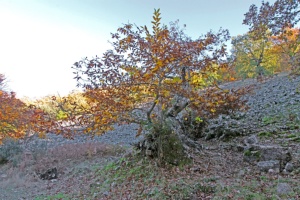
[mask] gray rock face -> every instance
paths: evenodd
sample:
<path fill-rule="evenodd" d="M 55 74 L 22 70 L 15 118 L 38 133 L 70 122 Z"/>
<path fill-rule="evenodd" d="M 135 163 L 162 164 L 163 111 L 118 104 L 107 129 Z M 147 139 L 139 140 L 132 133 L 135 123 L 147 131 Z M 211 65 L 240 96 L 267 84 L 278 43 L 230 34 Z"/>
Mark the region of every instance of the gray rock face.
<path fill-rule="evenodd" d="M 285 171 L 287 172 L 291 172 L 295 169 L 294 168 L 293 164 L 289 163 L 287 163 L 285 167 Z"/>
<path fill-rule="evenodd" d="M 271 169 L 278 173 L 279 172 L 280 164 L 278 160 L 272 160 L 270 161 L 261 161 L 257 163 L 257 165 L 260 171 L 265 172 L 269 172 L 270 168 Z"/>
<path fill-rule="evenodd" d="M 288 148 L 277 146 L 256 145 L 252 145 L 249 150 L 251 151 L 255 151 L 259 152 L 259 160 L 261 161 L 278 160 L 283 162 L 285 164 L 292 160 L 291 154 L 288 149 Z"/>
<path fill-rule="evenodd" d="M 244 144 L 248 146 L 253 145 L 258 143 L 258 140 L 256 135 L 253 135 L 245 139 L 244 143 L 246 143 Z"/>
<path fill-rule="evenodd" d="M 293 191 L 291 187 L 288 183 L 279 183 L 277 186 L 277 191 L 278 195 L 283 195 L 291 193 Z"/>
<path fill-rule="evenodd" d="M 244 161 L 255 164 L 257 161 L 257 166 L 259 170 L 263 172 L 267 172 L 271 169 L 277 172 L 282 172 L 284 169 L 287 173 L 293 171 L 293 166 L 289 163 L 292 159 L 291 153 L 289 148 L 273 145 L 268 145 L 258 144 L 258 140 L 255 136 L 251 136 L 246 139 L 245 139 L 244 143 L 247 145 L 244 149 Z"/>
<path fill-rule="evenodd" d="M 263 83 L 258 83 L 254 79 L 249 79 L 242 81 L 238 81 L 222 85 L 221 88 L 230 89 L 236 89 L 253 84 L 254 89 L 251 93 L 244 96 L 243 100 L 247 101 L 246 105 L 250 108 L 245 112 L 236 112 L 228 116 L 223 115 L 221 118 L 208 120 L 209 124 L 206 129 L 205 134 L 206 139 L 219 138 L 225 138 L 229 136 L 244 135 L 248 135 L 262 131 L 265 131 L 271 133 L 287 130 L 294 131 L 294 127 L 291 125 L 291 119 L 300 119 L 300 92 L 297 92 L 300 84 L 300 76 L 294 77 L 290 77 L 286 74 L 282 74 L 277 77 L 272 78 Z"/>

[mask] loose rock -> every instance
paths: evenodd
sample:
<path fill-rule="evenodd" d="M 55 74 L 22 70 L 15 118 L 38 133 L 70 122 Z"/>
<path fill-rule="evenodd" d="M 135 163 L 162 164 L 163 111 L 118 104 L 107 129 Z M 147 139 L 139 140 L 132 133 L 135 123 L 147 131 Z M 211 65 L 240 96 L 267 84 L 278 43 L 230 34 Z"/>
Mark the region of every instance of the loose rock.
<path fill-rule="evenodd" d="M 283 195 L 288 194 L 292 192 L 292 189 L 288 183 L 279 183 L 277 186 L 277 191 L 278 195 Z"/>

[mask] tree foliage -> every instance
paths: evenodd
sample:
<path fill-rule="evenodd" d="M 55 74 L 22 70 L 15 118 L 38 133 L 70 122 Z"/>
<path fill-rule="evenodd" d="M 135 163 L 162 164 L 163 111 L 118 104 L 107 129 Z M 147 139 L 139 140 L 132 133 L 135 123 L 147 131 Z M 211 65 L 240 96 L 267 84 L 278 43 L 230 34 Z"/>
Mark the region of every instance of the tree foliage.
<path fill-rule="evenodd" d="M 237 70 L 247 77 L 252 77 L 256 76 L 259 78 L 263 75 L 267 75 L 276 71 L 287 69 L 289 67 L 283 67 L 280 56 L 284 56 L 284 54 L 279 55 L 278 53 L 283 51 L 286 52 L 285 57 L 291 59 L 287 62 L 291 64 L 291 63 L 295 62 L 295 53 L 293 53 L 298 48 L 294 49 L 297 45 L 294 38 L 293 45 L 290 36 L 293 32 L 289 31 L 299 20 L 299 0 L 278 0 L 273 4 L 263 1 L 260 8 L 253 4 L 250 7 L 242 23 L 249 26 L 249 31 L 247 34 L 233 38 L 233 50 L 236 61 Z"/>
<path fill-rule="evenodd" d="M 269 17 L 270 22 L 269 27 L 272 31 L 275 36 L 284 32 L 286 28 L 293 28 L 300 20 L 300 1 L 298 0 L 277 0 L 272 6 L 271 13 Z"/>
<path fill-rule="evenodd" d="M 55 120 L 64 120 L 71 117 L 73 115 L 80 115 L 80 110 L 85 110 L 90 107 L 87 103 L 85 98 L 81 92 L 72 92 L 66 96 L 54 95 L 46 96 L 42 98 L 33 101 L 31 100 L 26 101 L 27 105 L 33 105 L 41 109 L 46 113 L 48 114 L 51 119 Z"/>
<path fill-rule="evenodd" d="M 234 63 L 236 72 L 238 77 L 245 78 L 250 78 L 257 77 L 263 75 L 269 75 L 274 74 L 274 72 L 278 71 L 279 66 L 279 59 L 280 59 L 279 55 L 274 53 L 274 44 L 269 38 L 263 39 L 255 39 L 250 35 L 254 34 L 250 32 L 249 33 L 242 35 L 237 36 L 232 38 L 232 47 L 231 51 L 235 59 Z"/>
<path fill-rule="evenodd" d="M 112 33 L 112 49 L 104 53 L 103 57 L 87 58 L 75 63 L 74 67 L 78 86 L 85 88 L 85 93 L 90 109 L 86 111 L 91 117 L 92 123 L 87 132 L 95 131 L 101 133 L 111 129 L 113 124 L 120 121 L 133 122 L 143 125 L 149 125 L 160 122 L 165 122 L 167 118 L 176 117 L 182 110 L 193 110 L 195 117 L 209 118 L 223 112 L 229 112 L 240 107 L 238 100 L 240 96 L 232 91 L 220 90 L 216 84 L 218 76 L 216 72 L 221 68 L 225 69 L 227 65 L 226 60 L 226 47 L 224 43 L 229 39 L 228 31 L 220 29 L 217 33 L 210 32 L 194 40 L 187 36 L 179 26 L 179 22 L 170 23 L 169 27 L 162 24 L 159 9 L 154 12 L 151 31 L 147 26 L 139 26 L 132 24 L 126 24 L 118 29 L 116 33 Z M 142 106 L 147 102 L 147 106 Z"/>
<path fill-rule="evenodd" d="M 24 131 L 26 124 L 23 120 L 23 116 L 20 114 L 24 112 L 25 105 L 24 107 L 24 105 L 20 100 L 16 99 L 14 93 L 10 93 L 0 90 L 0 103 L 1 101 L 0 108 L 0 130 L 1 134 L 0 136 L 0 140 L 7 136 L 11 137 L 15 137 L 17 138 L 22 136 L 25 134 Z"/>
<path fill-rule="evenodd" d="M 264 75 L 265 69 L 262 65 L 265 59 L 266 50 L 269 46 L 269 37 L 271 36 L 271 32 L 269 30 L 269 26 L 271 22 L 270 17 L 273 13 L 272 11 L 272 7 L 269 2 L 262 2 L 262 4 L 259 8 L 254 4 L 250 6 L 249 11 L 245 15 L 245 17 L 242 23 L 249 26 L 249 32 L 237 41 L 238 37 L 234 42 L 238 44 L 241 40 L 245 50 L 245 52 L 250 58 L 250 60 L 244 60 L 246 65 L 251 66 L 255 69 L 250 69 L 250 73 L 252 76 L 256 76 L 260 78 Z"/>
<path fill-rule="evenodd" d="M 42 135 L 47 131 L 45 127 L 49 127 L 50 122 L 46 120 L 46 114 L 41 110 L 31 106 L 29 107 L 23 102 L 17 98 L 15 92 L 8 92 L 3 90 L 3 87 L 1 87 L 0 92 L 0 144 L 5 137 L 16 138 L 20 138 L 24 137 L 31 131 L 39 131 L 40 135 Z M 0 82 L 0 86 L 3 86 L 5 79 L 4 75 L 0 74 L 1 79 Z"/>
<path fill-rule="evenodd" d="M 271 51 L 279 56 L 280 56 L 280 64 L 286 67 L 285 68 L 296 72 L 299 68 L 300 62 L 300 37 L 299 39 L 300 33 L 300 29 L 298 28 L 286 28 L 281 34 L 274 36 L 271 38 L 273 43 L 274 43 L 273 51 Z"/>
<path fill-rule="evenodd" d="M 54 121 L 50 118 L 48 114 L 41 109 L 32 104 L 28 105 L 16 97 L 16 93 L 3 90 L 3 87 L 5 83 L 5 75 L 0 74 L 0 133 L 0 145 L 4 138 L 13 138 L 17 139 L 26 137 L 29 134 L 34 133 L 38 133 L 39 137 L 44 137 L 45 135 L 53 125 L 55 125 Z"/>
<path fill-rule="evenodd" d="M 250 6 L 249 11 L 245 14 L 245 18 L 242 24 L 249 25 L 249 31 L 254 33 L 259 37 L 267 31 L 269 28 L 275 36 L 283 32 L 287 28 L 292 28 L 299 22 L 300 18 L 300 4 L 299 0 L 276 0 L 274 4 L 270 4 L 269 2 L 263 2 L 259 8 L 253 4 Z"/>

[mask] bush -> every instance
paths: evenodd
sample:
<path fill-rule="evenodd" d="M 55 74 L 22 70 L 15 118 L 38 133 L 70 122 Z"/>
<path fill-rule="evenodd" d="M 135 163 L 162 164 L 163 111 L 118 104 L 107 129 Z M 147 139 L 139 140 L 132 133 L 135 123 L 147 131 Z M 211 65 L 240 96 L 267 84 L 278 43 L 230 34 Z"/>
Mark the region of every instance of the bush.
<path fill-rule="evenodd" d="M 0 147 L 0 164 L 4 164 L 8 162 L 12 162 L 15 163 L 18 156 L 23 152 L 23 148 L 21 147 L 16 139 L 14 139 L 8 138 L 4 140 L 2 145 Z"/>

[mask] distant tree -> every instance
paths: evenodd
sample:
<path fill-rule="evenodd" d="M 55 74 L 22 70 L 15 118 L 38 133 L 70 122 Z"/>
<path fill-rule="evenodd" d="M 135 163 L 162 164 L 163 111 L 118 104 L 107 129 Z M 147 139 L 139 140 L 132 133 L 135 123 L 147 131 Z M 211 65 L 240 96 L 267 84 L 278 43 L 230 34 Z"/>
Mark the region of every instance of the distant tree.
<path fill-rule="evenodd" d="M 292 30 L 293 27 L 299 23 L 300 19 L 300 0 L 277 0 L 272 7 L 271 23 L 270 23 L 269 27 L 272 31 L 275 36 L 277 36 L 277 42 L 280 42 L 282 50 L 288 54 L 281 54 L 286 58 L 290 58 L 287 62 L 287 66 L 291 67 L 293 74 L 300 74 L 300 68 L 298 55 L 299 35 L 299 30 L 297 34 L 297 29 Z M 286 45 L 282 45 L 285 41 Z"/>
<path fill-rule="evenodd" d="M 25 103 L 28 105 L 33 105 L 41 109 L 46 113 L 48 114 L 51 119 L 55 120 L 63 120 L 69 118 L 74 115 L 78 116 L 82 110 L 86 110 L 89 106 L 82 92 L 71 92 L 71 93 L 65 96 L 56 95 L 46 96 L 36 100 L 32 101 L 33 100 L 29 100 Z"/>
<path fill-rule="evenodd" d="M 194 40 L 187 36 L 182 29 L 178 26 L 178 22 L 171 23 L 169 27 L 160 25 L 160 14 L 159 9 L 154 11 L 152 32 L 145 26 L 138 26 L 131 24 L 126 24 L 115 33 L 111 34 L 113 39 L 112 50 L 108 50 L 103 56 L 90 59 L 86 58 L 74 64 L 75 73 L 78 85 L 85 89 L 85 96 L 90 107 L 86 112 L 89 116 L 90 122 L 85 132 L 92 133 L 102 133 L 113 128 L 114 123 L 127 122 L 134 122 L 141 125 L 136 135 L 140 135 L 143 129 L 147 129 L 148 133 L 145 138 L 147 150 L 153 150 L 153 156 L 164 157 L 168 150 L 163 150 L 167 144 L 172 146 L 179 143 L 169 137 L 180 136 L 180 127 L 171 128 L 177 118 L 184 115 L 183 120 L 188 120 L 195 125 L 202 123 L 204 119 L 209 119 L 221 113 L 229 113 L 242 107 L 240 99 L 240 92 L 220 90 L 216 84 L 216 71 L 221 68 L 226 68 L 226 50 L 224 42 L 230 38 L 227 30 L 221 30 L 217 33 L 209 32 L 205 35 Z M 184 137 L 179 137 L 180 145 L 185 142 Z"/>
<path fill-rule="evenodd" d="M 253 37 L 254 40 L 261 41 L 263 46 L 271 36 L 280 36 L 282 40 L 287 35 L 285 34 L 286 30 L 292 28 L 299 22 L 300 18 L 300 0 L 278 0 L 272 5 L 268 2 L 263 1 L 259 9 L 256 5 L 251 5 L 248 12 L 245 14 L 245 18 L 242 24 L 249 25 L 249 32 Z M 258 68 L 259 67 L 264 56 L 265 51 L 261 51 L 259 58 L 256 63 Z M 289 62 L 294 62 L 293 60 Z M 293 57 L 289 57 L 292 59 Z"/>
<path fill-rule="evenodd" d="M 279 56 L 280 56 L 281 65 L 283 65 L 285 69 L 292 70 L 295 74 L 300 68 L 299 69 L 300 61 L 300 30 L 299 28 L 295 28 L 289 29 L 291 28 L 286 28 L 281 34 L 274 36 L 271 38 L 274 45 L 273 49 L 273 53 L 278 55 Z M 300 73 L 300 71 L 297 72 Z"/>
<path fill-rule="evenodd" d="M 250 51 L 251 60 L 253 63 L 255 69 L 251 71 L 253 71 L 257 72 L 257 77 L 259 78 L 264 75 L 264 69 L 261 65 L 264 59 L 265 53 L 268 46 L 269 39 L 271 35 L 269 28 L 271 21 L 270 17 L 273 13 L 273 9 L 269 2 L 262 2 L 262 4 L 259 9 L 256 5 L 252 4 L 249 9 L 249 10 L 245 15 L 245 17 L 242 23 L 249 26 L 249 32 L 246 39 L 249 40 L 249 43 L 256 43 L 256 46 L 260 46 L 259 47 L 255 49 L 258 49 L 257 53 L 252 52 Z M 251 48 L 246 48 L 249 49 Z M 246 63 L 249 64 L 251 63 Z"/>
<path fill-rule="evenodd" d="M 263 75 L 271 75 L 276 71 L 279 66 L 278 62 L 279 56 L 271 51 L 273 47 L 273 43 L 268 38 L 256 39 L 252 34 L 254 33 L 249 32 L 249 33 L 242 35 L 237 36 L 232 38 L 232 49 L 231 51 L 234 58 L 234 64 L 237 75 L 242 78 L 250 78 L 257 77 Z"/>

